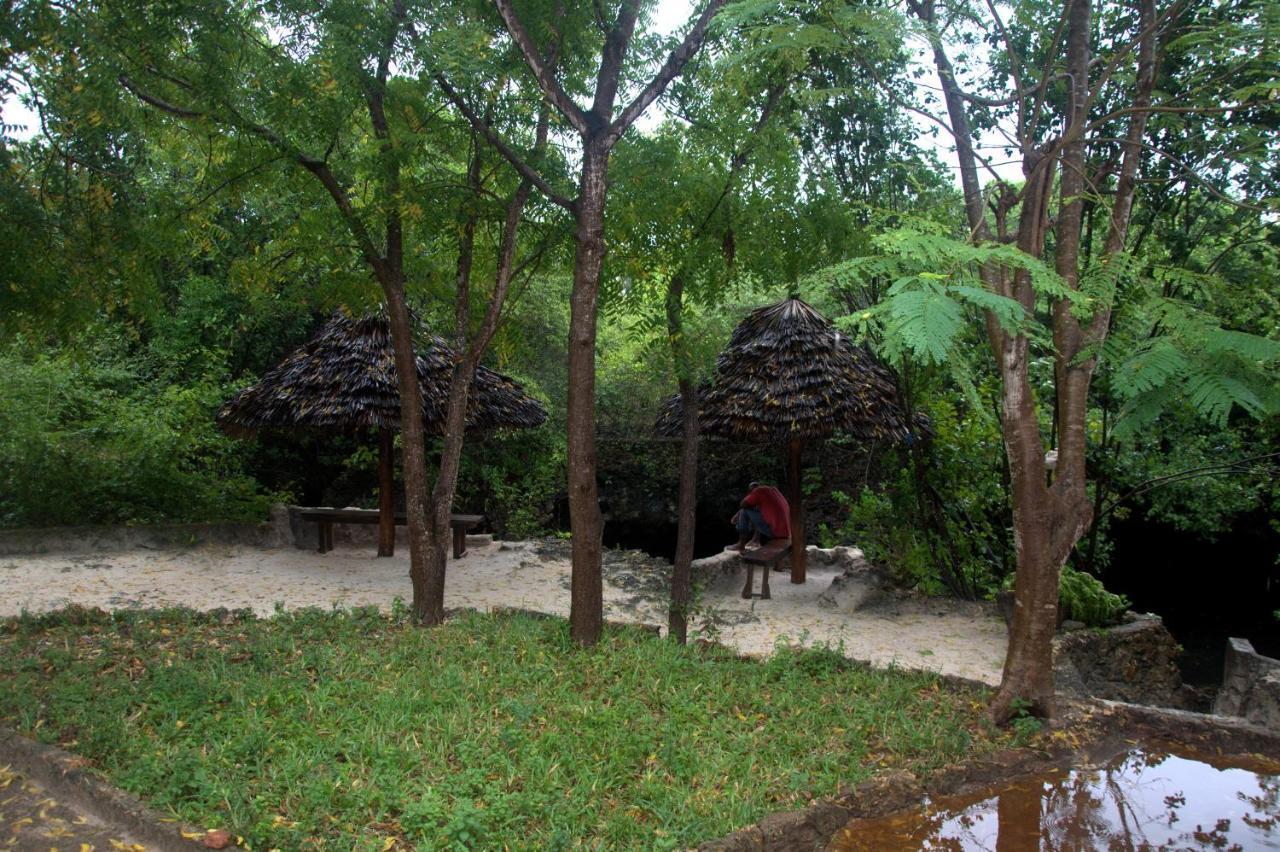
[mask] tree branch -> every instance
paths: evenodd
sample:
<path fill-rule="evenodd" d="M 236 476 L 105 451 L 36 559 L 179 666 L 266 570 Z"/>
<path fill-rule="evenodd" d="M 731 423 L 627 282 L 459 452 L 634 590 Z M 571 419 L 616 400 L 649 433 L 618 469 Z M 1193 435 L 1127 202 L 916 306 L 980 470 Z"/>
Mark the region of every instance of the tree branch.
<path fill-rule="evenodd" d="M 724 4 L 725 0 L 709 0 L 708 4 L 680 45 L 671 53 L 658 73 L 640 93 L 620 114 L 609 127 L 608 134 L 613 141 L 619 138 L 666 88 L 701 47 L 713 18 Z"/>
<path fill-rule="evenodd" d="M 473 126 L 516 170 L 522 177 L 528 180 L 552 202 L 571 212 L 575 209 L 575 202 L 554 189 L 540 173 L 530 165 L 511 148 L 491 126 L 476 113 L 442 75 L 437 73 L 434 78 L 438 86 L 444 94 Z"/>
<path fill-rule="evenodd" d="M 622 0 L 618 17 L 614 24 L 605 34 L 600 66 L 598 70 L 591 116 L 594 120 L 593 126 L 596 130 L 610 121 L 621 77 L 622 64 L 633 34 L 639 10 L 639 0 Z"/>
<path fill-rule="evenodd" d="M 551 65 L 544 60 L 540 51 L 525 27 L 516 14 L 510 0 L 494 0 L 509 33 L 516 43 L 537 80 L 544 95 L 581 135 L 587 135 L 590 131 L 587 115 L 565 92 L 556 78 Z"/>

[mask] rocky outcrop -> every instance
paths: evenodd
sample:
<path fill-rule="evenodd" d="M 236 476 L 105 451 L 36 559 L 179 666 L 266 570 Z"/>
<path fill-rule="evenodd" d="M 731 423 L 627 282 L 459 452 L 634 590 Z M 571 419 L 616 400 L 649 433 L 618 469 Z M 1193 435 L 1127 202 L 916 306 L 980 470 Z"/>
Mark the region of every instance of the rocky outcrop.
<path fill-rule="evenodd" d="M 1241 717 L 1254 724 L 1280 732 L 1280 660 L 1258 654 L 1250 642 L 1241 638 L 1229 638 L 1227 645 L 1223 684 L 1213 704 L 1214 714 Z"/>
<path fill-rule="evenodd" d="M 885 575 L 865 559 L 861 550 L 853 547 L 838 546 L 831 548 L 808 546 L 806 550 L 808 565 L 843 568 L 843 573 L 835 578 L 817 600 L 819 606 L 841 612 L 854 612 L 880 602 L 893 593 L 893 585 Z M 708 584 L 722 576 L 740 574 L 742 567 L 740 555 L 732 550 L 693 561 L 694 579 Z M 783 558 L 776 570 L 782 572 L 789 570 L 790 560 L 788 556 Z"/>
<path fill-rule="evenodd" d="M 841 612 L 854 612 L 880 602 L 894 591 L 893 585 L 886 575 L 866 560 L 859 549 L 847 547 L 837 547 L 825 551 L 810 547 L 811 558 L 819 564 L 835 564 L 844 566 L 844 573 L 833 580 L 828 590 L 818 598 L 818 605 Z"/>
<path fill-rule="evenodd" d="M 1183 684 L 1177 661 L 1181 649 L 1158 616 L 1128 613 L 1124 624 L 1104 629 L 1081 629 L 1060 635 L 1055 642 L 1055 681 L 1060 692 L 1068 694 L 1165 707 L 1191 709 L 1198 703 L 1196 694 Z"/>

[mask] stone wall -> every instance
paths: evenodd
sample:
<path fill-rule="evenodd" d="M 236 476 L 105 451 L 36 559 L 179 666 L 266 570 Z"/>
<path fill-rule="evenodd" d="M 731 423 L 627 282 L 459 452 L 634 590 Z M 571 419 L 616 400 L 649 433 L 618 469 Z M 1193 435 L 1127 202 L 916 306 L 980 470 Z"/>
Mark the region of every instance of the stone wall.
<path fill-rule="evenodd" d="M 1176 641 L 1158 616 L 1128 613 L 1126 623 L 1107 629 L 1080 629 L 1061 634 L 1055 642 L 1055 680 L 1060 691 L 1066 694 L 1172 708 L 1193 709 L 1198 702 L 1196 694 L 1183 684 L 1177 659 L 1181 651 Z"/>
<path fill-rule="evenodd" d="M 119 551 L 146 548 L 164 550 L 212 544 L 264 548 L 293 548 L 315 550 L 318 544 L 318 524 L 300 519 L 301 507 L 276 504 L 270 508 L 268 520 L 263 523 L 200 523 L 139 526 L 96 526 L 39 528 L 0 530 L 0 556 L 25 556 L 52 553 L 85 553 Z M 337 546 L 377 548 L 378 524 L 334 524 L 334 541 Z M 397 547 L 408 548 L 407 528 L 399 525 L 396 530 Z M 479 546 L 492 542 L 490 535 L 468 535 L 468 545 Z"/>
<path fill-rule="evenodd" d="M 82 553 L 127 550 L 141 548 L 169 549 L 208 544 L 239 545 L 268 548 L 285 547 L 294 544 L 287 508 L 280 505 L 271 506 L 268 522 L 262 523 L 200 523 L 141 526 L 95 526 L 16 529 L 0 530 L 0 556 L 19 556 L 49 553 Z"/>
<path fill-rule="evenodd" d="M 1223 685 L 1215 699 L 1212 710 L 1215 714 L 1240 717 L 1274 731 L 1280 731 L 1280 660 L 1258 654 L 1250 642 L 1241 638 L 1229 638 L 1227 645 Z"/>

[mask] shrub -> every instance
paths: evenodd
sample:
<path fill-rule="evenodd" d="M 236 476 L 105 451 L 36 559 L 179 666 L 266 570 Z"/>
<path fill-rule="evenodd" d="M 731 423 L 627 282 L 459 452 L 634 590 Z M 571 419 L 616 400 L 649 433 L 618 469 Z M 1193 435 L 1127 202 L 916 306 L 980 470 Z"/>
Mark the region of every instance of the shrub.
<path fill-rule="evenodd" d="M 1132 604 L 1126 597 L 1107 591 L 1098 578 L 1064 565 L 1060 582 L 1060 603 L 1072 619 L 1096 627 L 1113 623 Z"/>
<path fill-rule="evenodd" d="M 144 360 L 125 354 L 115 341 L 99 340 L 88 352 L 65 349 L 35 355 L 16 344 L 0 354 L 0 372 L 7 377 L 0 387 L 0 526 L 45 526 L 74 524 L 257 519 L 264 515 L 270 499 L 243 470 L 243 445 L 218 432 L 212 417 L 229 390 L 213 376 L 179 387 L 150 379 Z"/>

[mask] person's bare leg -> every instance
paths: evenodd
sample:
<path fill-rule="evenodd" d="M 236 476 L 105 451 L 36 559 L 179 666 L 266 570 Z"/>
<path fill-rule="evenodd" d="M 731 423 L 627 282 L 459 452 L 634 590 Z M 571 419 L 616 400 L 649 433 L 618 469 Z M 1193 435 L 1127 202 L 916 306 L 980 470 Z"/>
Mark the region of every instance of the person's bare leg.
<path fill-rule="evenodd" d="M 728 551 L 734 551 L 741 552 L 746 548 L 748 537 L 747 533 L 740 531 L 738 541 L 736 544 L 730 545 L 725 548 Z"/>

